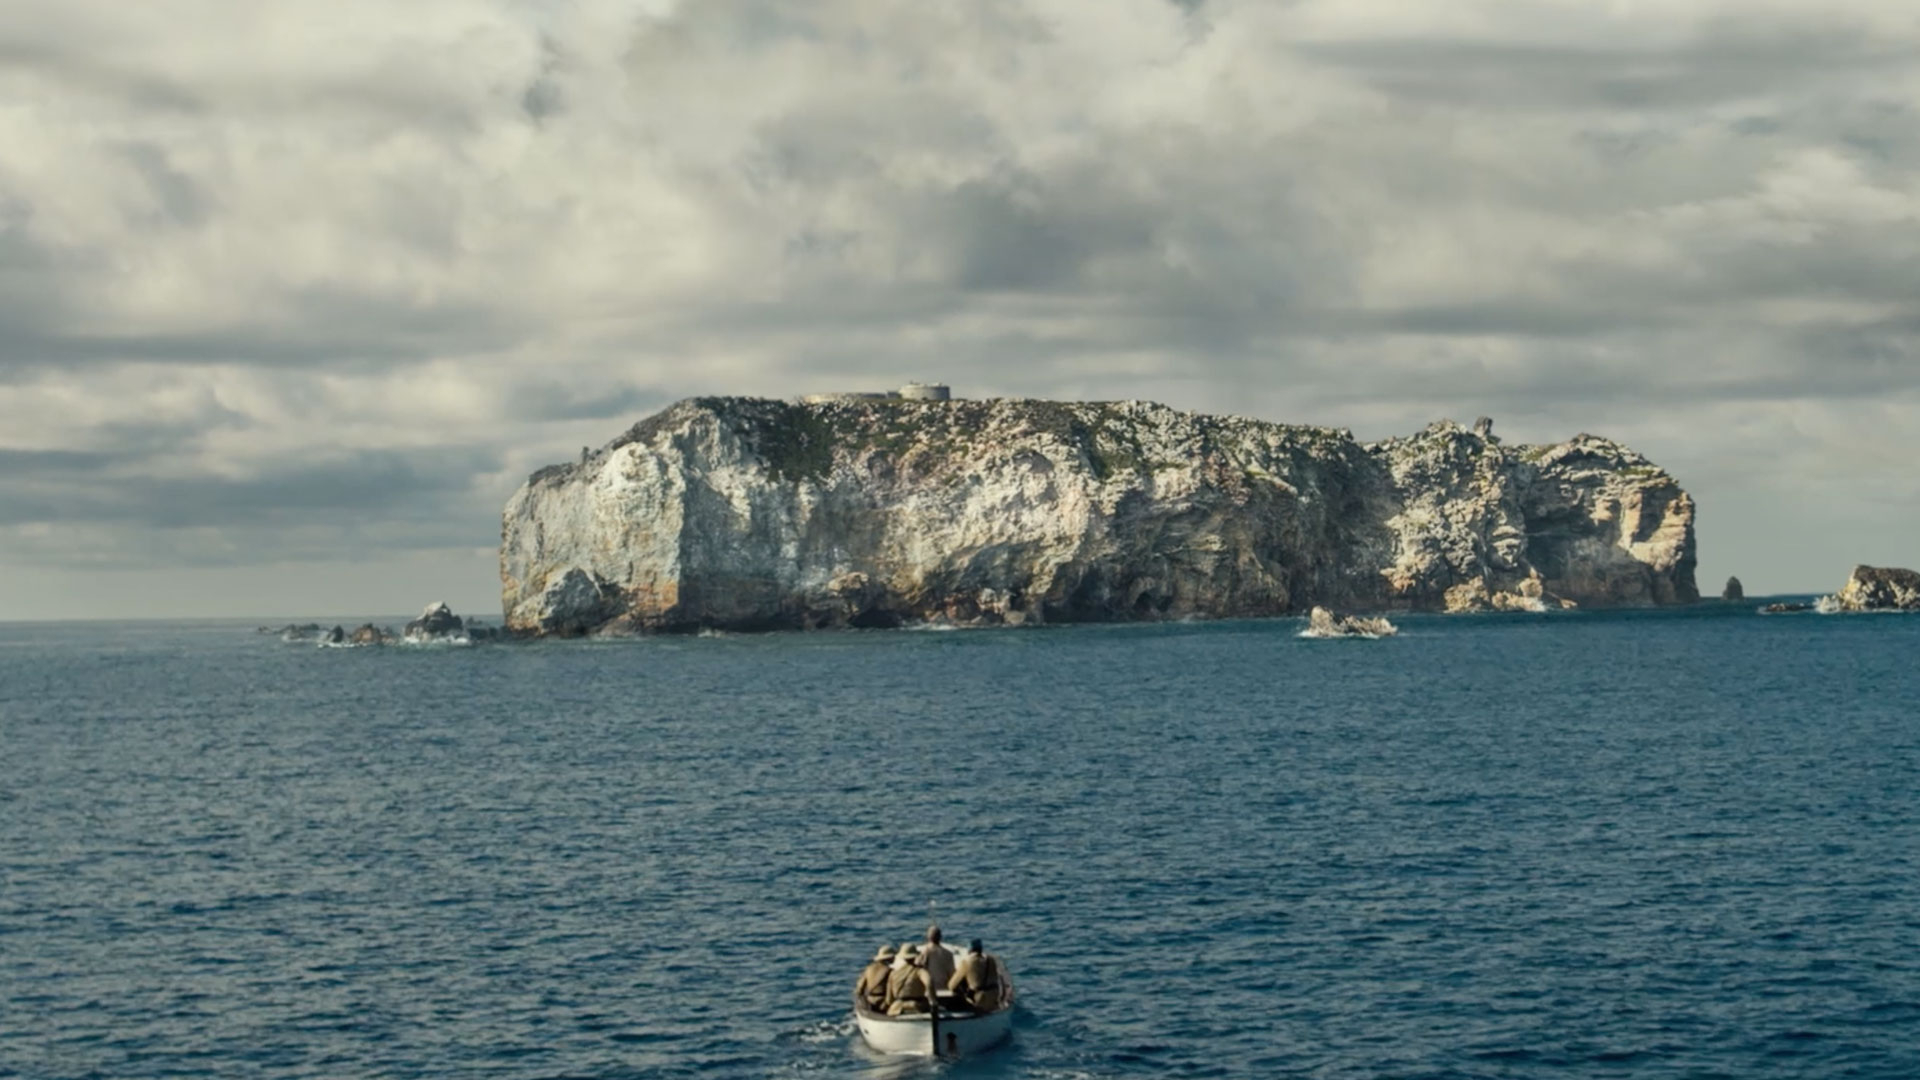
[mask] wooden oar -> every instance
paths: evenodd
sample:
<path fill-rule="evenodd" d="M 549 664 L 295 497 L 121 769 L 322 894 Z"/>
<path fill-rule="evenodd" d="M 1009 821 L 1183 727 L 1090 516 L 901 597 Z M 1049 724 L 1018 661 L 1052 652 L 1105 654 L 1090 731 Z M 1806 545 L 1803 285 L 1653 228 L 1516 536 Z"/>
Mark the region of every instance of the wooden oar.
<path fill-rule="evenodd" d="M 940 1005 L 938 993 L 932 986 L 933 979 L 928 974 L 927 981 L 931 1021 L 931 1030 L 933 1055 L 937 1058 L 944 1056 L 941 1048 L 940 1029 Z"/>

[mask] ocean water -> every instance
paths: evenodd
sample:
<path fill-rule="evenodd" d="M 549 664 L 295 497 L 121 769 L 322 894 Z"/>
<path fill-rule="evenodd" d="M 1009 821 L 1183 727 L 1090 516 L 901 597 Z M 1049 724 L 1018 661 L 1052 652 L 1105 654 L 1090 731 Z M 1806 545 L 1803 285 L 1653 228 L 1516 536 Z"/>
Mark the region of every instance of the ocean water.
<path fill-rule="evenodd" d="M 1920 616 L 1769 616 L 1709 604 L 1690 611 L 1404 619 L 1401 637 L 1375 642 L 1301 640 L 1298 620 L 941 633 L 886 632 L 347 650 L 287 644 L 235 624 L 0 625 L 0 1077 L 141 1077 L 1889 1077 L 1920 1077 Z M 851 982 L 876 945 L 918 937 L 932 900 L 951 940 L 981 937 L 1010 963 L 1023 999 L 1013 1041 L 960 1065 L 878 1059 L 859 1047 L 846 1009 Z"/>

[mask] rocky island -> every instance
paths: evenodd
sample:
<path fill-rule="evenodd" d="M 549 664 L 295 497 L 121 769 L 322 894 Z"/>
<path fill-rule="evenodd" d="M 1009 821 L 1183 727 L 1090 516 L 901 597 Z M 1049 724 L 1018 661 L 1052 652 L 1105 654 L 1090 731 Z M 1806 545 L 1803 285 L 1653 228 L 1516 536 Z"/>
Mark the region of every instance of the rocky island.
<path fill-rule="evenodd" d="M 892 626 L 921 621 L 976 625 L 1299 614 L 1319 604 L 1344 610 L 1465 611 L 1672 604 L 1697 600 L 1692 498 L 1661 468 L 1615 441 L 1584 434 L 1554 445 L 1505 445 L 1484 419 L 1471 429 L 1441 421 L 1412 436 L 1362 444 L 1343 430 L 1190 413 L 1143 402 L 840 400 L 803 403 L 747 398 L 698 398 L 677 403 L 574 462 L 541 469 L 512 496 L 503 513 L 501 569 L 507 629 L 526 635 Z"/>
<path fill-rule="evenodd" d="M 1818 609 L 1829 612 L 1920 611 L 1920 572 L 1901 568 L 1887 568 L 1859 565 L 1854 568 L 1844 586 L 1836 593 L 1819 601 Z"/>

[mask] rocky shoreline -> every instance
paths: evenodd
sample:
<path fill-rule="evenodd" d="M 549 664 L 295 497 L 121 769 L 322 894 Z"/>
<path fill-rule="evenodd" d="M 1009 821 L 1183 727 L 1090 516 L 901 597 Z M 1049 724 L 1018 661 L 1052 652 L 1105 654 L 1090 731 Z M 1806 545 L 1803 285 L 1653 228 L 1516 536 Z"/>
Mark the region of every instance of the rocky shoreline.
<path fill-rule="evenodd" d="M 481 642 L 532 639 L 543 635 L 519 633 L 456 615 L 445 603 L 434 603 L 399 630 L 368 622 L 348 631 L 342 624 L 329 627 L 319 623 L 256 627 L 257 634 L 278 636 L 282 641 L 332 647 L 356 647 L 400 645 L 467 645 Z M 1858 565 L 1838 592 L 1807 601 L 1781 601 L 1766 604 L 1752 610 L 1761 615 L 1816 613 L 1920 612 L 1920 571 Z M 1385 617 L 1337 613 L 1317 605 L 1304 616 L 1305 627 L 1297 636 L 1308 638 L 1352 638 L 1375 639 L 1398 635 L 1398 628 Z M 1723 595 L 1724 602 L 1735 598 Z"/>

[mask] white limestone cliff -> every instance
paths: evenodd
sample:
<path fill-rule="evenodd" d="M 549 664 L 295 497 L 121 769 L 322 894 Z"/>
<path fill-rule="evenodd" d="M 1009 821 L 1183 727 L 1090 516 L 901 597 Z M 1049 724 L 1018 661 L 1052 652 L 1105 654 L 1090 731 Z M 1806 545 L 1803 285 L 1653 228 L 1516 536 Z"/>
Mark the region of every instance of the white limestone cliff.
<path fill-rule="evenodd" d="M 502 523 L 503 602 L 508 629 L 526 634 L 887 626 L 919 621 L 983 624 L 1280 615 L 1322 604 L 1345 610 L 1472 610 L 1681 603 L 1695 600 L 1692 499 L 1663 471 L 1624 446 L 1586 434 L 1553 446 L 1503 446 L 1489 430 L 1440 422 L 1411 437 L 1363 445 L 1341 430 L 1187 413 L 1150 403 L 1070 403 L 1024 400 L 795 403 L 716 397 L 679 402 L 576 463 L 540 470 L 510 499 Z"/>

